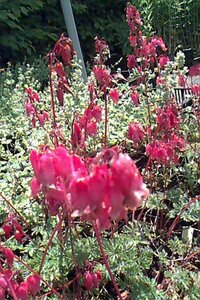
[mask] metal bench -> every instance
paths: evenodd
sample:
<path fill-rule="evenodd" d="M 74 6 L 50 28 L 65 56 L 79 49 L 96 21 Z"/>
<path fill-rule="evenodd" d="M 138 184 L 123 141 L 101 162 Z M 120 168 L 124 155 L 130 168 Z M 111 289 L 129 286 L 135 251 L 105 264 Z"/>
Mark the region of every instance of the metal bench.
<path fill-rule="evenodd" d="M 191 88 L 186 88 L 180 87 L 178 88 L 174 88 L 174 95 L 173 95 L 178 105 L 178 106 L 182 107 L 187 106 L 188 103 L 190 106 L 190 102 L 192 95 L 192 93 Z"/>

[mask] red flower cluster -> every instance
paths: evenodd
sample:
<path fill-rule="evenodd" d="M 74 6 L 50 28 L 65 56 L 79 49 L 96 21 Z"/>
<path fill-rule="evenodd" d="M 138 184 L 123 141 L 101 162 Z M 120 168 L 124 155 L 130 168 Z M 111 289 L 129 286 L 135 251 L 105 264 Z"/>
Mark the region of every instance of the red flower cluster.
<path fill-rule="evenodd" d="M 0 250 L 3 256 L 4 260 L 2 258 L 2 260 L 4 264 L 4 269 L 1 265 L 0 274 L 0 300 L 6 300 L 9 294 L 12 297 L 14 293 L 18 300 L 28 300 L 32 297 L 35 297 L 37 293 L 40 289 L 40 277 L 39 275 L 35 273 L 36 274 L 30 276 L 24 281 L 21 280 L 21 276 L 17 276 L 17 272 L 16 272 L 12 270 L 14 259 L 14 255 L 11 249 L 3 247 L 1 247 Z M 20 282 L 19 280 L 20 277 Z"/>
<path fill-rule="evenodd" d="M 38 93 L 33 91 L 31 88 L 27 88 L 25 92 L 26 92 L 27 96 L 25 104 L 25 108 L 27 116 L 31 118 L 31 120 L 33 128 L 37 127 L 36 126 L 36 122 L 38 121 L 41 126 L 44 126 L 45 122 L 49 120 L 49 116 L 47 112 L 45 111 L 39 112 L 36 106 L 36 103 L 41 101 L 40 100 Z"/>
<path fill-rule="evenodd" d="M 101 107 L 97 105 L 93 102 L 91 102 L 88 107 L 85 111 L 83 116 L 78 118 L 76 118 L 76 120 L 73 125 L 72 144 L 74 148 L 76 148 L 81 145 L 84 145 L 87 136 L 96 136 L 98 131 L 98 123 L 101 121 L 102 117 L 102 112 Z"/>
<path fill-rule="evenodd" d="M 179 130 L 180 120 L 177 108 L 171 103 L 168 104 L 161 109 L 157 109 L 157 135 L 160 135 L 160 141 L 156 136 L 156 140 L 151 143 L 146 147 L 146 151 L 147 155 L 149 155 L 151 160 L 157 161 L 159 164 L 168 165 L 172 162 L 172 163 L 177 164 L 178 162 L 178 157 L 177 152 L 179 152 L 185 148 L 185 143 L 184 139 L 175 134 L 175 130 Z"/>
<path fill-rule="evenodd" d="M 142 22 L 141 20 L 139 11 L 137 10 L 135 6 L 134 6 L 129 3 L 128 2 L 126 9 L 126 14 L 127 22 L 131 31 L 134 32 L 139 29 L 139 28 L 142 24 Z"/>
<path fill-rule="evenodd" d="M 142 24 L 141 20 L 140 15 L 136 7 L 128 3 L 126 10 L 126 16 L 128 25 L 130 30 L 130 34 L 129 39 L 131 47 L 134 49 L 134 53 L 128 56 L 127 61 L 127 65 L 129 69 L 137 68 L 138 72 L 140 73 L 145 70 L 148 66 L 152 67 L 153 66 L 159 62 L 161 68 L 163 69 L 169 60 L 169 59 L 166 55 L 162 55 L 158 56 L 158 52 L 157 49 L 159 49 L 163 52 L 166 52 L 167 49 L 162 39 L 163 38 L 153 37 L 147 40 L 142 34 L 141 28 Z"/>
<path fill-rule="evenodd" d="M 157 122 L 160 131 L 164 130 L 165 131 L 175 129 L 179 129 L 180 121 L 180 117 L 179 119 L 177 107 L 173 104 L 169 104 L 163 108 L 161 109 L 160 107 L 157 111 Z"/>
<path fill-rule="evenodd" d="M 191 77 L 198 76 L 200 75 L 200 64 L 196 64 L 198 65 L 191 66 L 189 70 L 189 74 Z"/>
<path fill-rule="evenodd" d="M 96 80 L 98 83 L 101 89 L 104 85 L 105 87 L 105 88 L 109 86 L 110 85 L 112 81 L 112 77 L 109 73 L 108 70 L 102 67 L 95 66 L 93 69 L 93 70 Z"/>
<path fill-rule="evenodd" d="M 56 215 L 61 207 L 65 213 L 70 212 L 73 217 L 81 216 L 84 220 L 91 221 L 96 221 L 101 230 L 111 227 L 111 221 L 126 217 L 126 213 L 127 209 L 134 209 L 140 205 L 143 198 L 148 197 L 148 191 L 136 166 L 129 156 L 121 153 L 119 155 L 115 150 L 109 149 L 105 150 L 97 157 L 93 159 L 87 168 L 81 158 L 75 155 L 71 155 L 64 147 L 57 147 L 54 151 L 46 147 L 43 147 L 39 153 L 33 150 L 31 151 L 30 158 L 35 175 L 31 182 L 32 195 L 36 196 L 40 190 L 44 193 L 46 204 L 48 205 L 51 215 Z"/>
<path fill-rule="evenodd" d="M 110 54 L 109 46 L 107 44 L 104 39 L 98 39 L 96 36 L 95 41 L 95 50 L 97 54 L 99 54 L 100 57 L 99 58 L 101 63 L 104 63 L 106 59 L 107 59 Z"/>
<path fill-rule="evenodd" d="M 63 64 L 60 62 L 56 62 L 53 68 L 54 68 L 55 71 L 57 75 L 58 79 L 58 84 L 57 88 L 56 93 L 60 106 L 63 106 L 64 102 L 64 94 L 67 93 L 65 94 L 71 93 L 72 95 L 72 92 L 69 86 L 69 82 L 66 74 L 64 70 Z"/>
<path fill-rule="evenodd" d="M 161 69 L 164 69 L 167 64 L 169 61 L 169 57 L 165 55 L 160 55 L 158 59 Z"/>
<path fill-rule="evenodd" d="M 71 67 L 71 63 L 73 58 L 75 54 L 75 52 L 72 43 L 71 39 L 66 37 L 62 34 L 60 38 L 56 43 L 54 47 L 53 52 L 59 59 L 61 58 L 64 65 L 70 67 Z"/>
<path fill-rule="evenodd" d="M 146 149 L 146 153 L 150 156 L 151 160 L 154 160 L 163 165 L 168 165 L 172 162 L 175 164 L 179 163 L 178 162 L 178 156 L 176 153 L 177 149 L 179 151 L 184 149 L 185 145 L 185 140 L 175 135 L 171 135 L 170 139 L 166 138 L 166 141 L 159 141 L 157 140 L 151 144 L 147 145 Z"/>
<path fill-rule="evenodd" d="M 193 85 L 191 88 L 192 94 L 195 96 L 200 96 L 200 85 Z"/>
<path fill-rule="evenodd" d="M 138 144 L 142 141 L 144 140 L 144 130 L 141 124 L 139 123 L 130 123 L 128 128 L 127 137 L 129 139 L 133 141 L 135 147 L 138 147 Z"/>

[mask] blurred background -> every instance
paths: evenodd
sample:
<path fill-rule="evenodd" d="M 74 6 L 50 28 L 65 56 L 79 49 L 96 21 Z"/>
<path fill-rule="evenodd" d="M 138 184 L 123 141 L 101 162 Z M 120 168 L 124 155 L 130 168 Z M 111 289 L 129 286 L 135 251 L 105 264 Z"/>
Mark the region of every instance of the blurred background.
<path fill-rule="evenodd" d="M 59 0 L 0 0 L 0 67 L 2 68 L 6 66 L 8 62 L 15 64 L 24 62 L 42 64 L 41 60 L 45 54 L 49 51 L 62 32 L 66 32 L 66 29 L 61 7 Z M 148 36 L 154 34 L 162 36 L 168 48 L 168 54 L 172 56 L 178 47 L 185 49 L 192 48 L 189 55 L 193 58 L 200 56 L 200 1 L 196 0 L 138 0 L 128 1 L 137 6 L 142 16 L 143 22 L 143 33 Z M 115 61 L 122 56 L 126 56 L 130 52 L 128 38 L 128 29 L 125 19 L 125 12 L 126 0 L 71 0 L 75 19 L 85 62 L 89 65 L 92 61 L 94 53 L 93 45 L 95 36 L 104 37 L 110 48 L 112 56 L 111 60 Z"/>

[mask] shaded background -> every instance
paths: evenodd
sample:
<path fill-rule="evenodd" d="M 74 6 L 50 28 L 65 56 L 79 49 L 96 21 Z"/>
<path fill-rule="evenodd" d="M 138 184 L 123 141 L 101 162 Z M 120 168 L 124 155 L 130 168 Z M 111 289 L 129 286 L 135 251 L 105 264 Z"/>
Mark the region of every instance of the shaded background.
<path fill-rule="evenodd" d="M 40 55 L 45 55 L 52 46 L 62 32 L 66 32 L 66 29 L 59 0 L 0 0 L 0 67 L 6 66 L 8 61 L 15 64 L 22 61 L 32 62 Z M 199 56 L 200 48 L 200 1 L 194 0 L 186 0 L 182 1 L 178 0 L 140 0 L 135 1 L 131 1 L 140 10 L 144 23 L 143 31 L 147 36 L 154 33 L 163 37 L 169 49 L 169 54 L 174 52 L 177 46 L 181 44 L 185 48 L 191 47 L 194 50 L 195 56 Z M 93 44 L 95 36 L 104 37 L 110 46 L 114 61 L 121 56 L 126 56 L 130 51 L 128 43 L 128 28 L 125 21 L 125 14 L 126 0 L 71 0 L 72 5 L 85 61 L 90 62 L 94 53 Z"/>

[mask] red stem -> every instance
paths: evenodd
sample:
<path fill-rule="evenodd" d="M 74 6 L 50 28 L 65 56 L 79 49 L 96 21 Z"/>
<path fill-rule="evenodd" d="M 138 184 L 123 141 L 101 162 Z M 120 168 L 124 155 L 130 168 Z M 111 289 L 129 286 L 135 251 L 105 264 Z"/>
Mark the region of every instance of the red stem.
<path fill-rule="evenodd" d="M 18 299 L 14 290 L 11 283 L 10 284 L 10 280 L 7 279 L 5 275 L 4 278 L 9 288 L 11 293 L 14 300 L 18 300 Z"/>
<path fill-rule="evenodd" d="M 172 233 L 175 227 L 179 221 L 183 213 L 194 203 L 198 200 L 200 199 L 200 196 L 196 196 L 196 197 L 191 199 L 180 212 L 174 220 L 168 231 L 167 236 L 166 234 L 166 239 L 168 239 Z"/>
<path fill-rule="evenodd" d="M 49 71 L 50 85 L 51 101 L 52 106 L 53 120 L 53 125 L 55 131 L 57 126 L 56 119 L 55 106 L 54 95 L 52 79 L 52 62 L 53 58 L 52 57 L 52 53 L 50 53 L 49 56 L 49 67 L 50 73 Z M 55 143 L 57 147 L 58 145 L 58 139 L 56 133 L 57 132 L 54 132 L 55 136 Z"/>
<path fill-rule="evenodd" d="M 27 226 L 28 224 L 28 222 L 26 220 L 18 211 L 6 197 L 1 194 L 3 193 L 0 193 L 0 197 L 2 197 L 7 204 L 11 207 L 20 218 L 24 223 L 26 223 Z"/>
<path fill-rule="evenodd" d="M 72 229 L 71 227 L 72 223 L 70 219 L 69 226 L 69 230 L 70 240 L 72 255 L 72 259 L 74 263 L 75 267 L 76 274 L 77 280 L 77 284 L 79 281 L 78 279 L 79 271 L 77 260 L 75 254 L 73 242 L 72 235 Z M 77 286 L 77 300 L 81 299 L 81 292 L 79 284 Z"/>
<path fill-rule="evenodd" d="M 106 149 L 107 146 L 107 142 L 108 126 L 108 101 L 107 97 L 106 92 L 104 92 L 105 108 L 105 125 L 104 140 L 104 145 Z"/>
<path fill-rule="evenodd" d="M 112 272 L 108 261 L 104 250 L 101 238 L 101 235 L 97 226 L 95 222 L 93 222 L 93 227 L 97 240 L 98 245 L 102 256 L 104 261 L 104 263 L 108 272 L 114 287 L 118 296 L 120 300 L 124 300 L 123 299 L 120 293 L 119 289 L 117 285 L 114 277 Z"/>
<path fill-rule="evenodd" d="M 45 260 L 46 256 L 50 246 L 51 246 L 52 242 L 53 239 L 56 233 L 59 229 L 62 224 L 62 218 L 61 218 L 56 226 L 53 231 L 46 246 L 45 250 L 42 257 L 39 268 L 38 274 L 40 274 L 42 270 Z"/>

